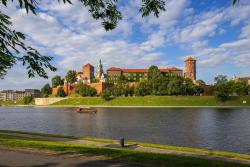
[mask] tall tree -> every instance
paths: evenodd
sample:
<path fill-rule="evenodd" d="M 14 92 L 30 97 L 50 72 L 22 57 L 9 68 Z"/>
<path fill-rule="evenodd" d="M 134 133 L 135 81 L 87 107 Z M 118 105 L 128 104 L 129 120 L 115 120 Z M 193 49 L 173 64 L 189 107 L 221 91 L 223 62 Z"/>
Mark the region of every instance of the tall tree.
<path fill-rule="evenodd" d="M 72 70 L 69 70 L 67 73 L 67 75 L 65 77 L 68 83 L 73 83 L 77 81 L 76 75 L 77 75 L 76 71 Z"/>
<path fill-rule="evenodd" d="M 52 85 L 52 87 L 55 87 L 63 85 L 64 82 L 62 78 L 60 77 L 62 76 L 57 75 L 55 76 L 51 79 Z"/>
<path fill-rule="evenodd" d="M 214 93 L 213 91 L 215 97 L 220 101 L 226 101 L 228 99 L 230 92 L 228 85 L 228 83 L 227 76 L 222 75 L 218 75 L 214 80 L 215 80 L 214 91 Z"/>
<path fill-rule="evenodd" d="M 183 88 L 184 90 L 183 85 L 183 79 L 180 77 L 172 77 L 169 82 L 168 84 L 167 91 L 168 89 L 168 94 L 171 95 L 179 95 L 183 94 Z"/>
<path fill-rule="evenodd" d="M 59 87 L 57 92 L 56 97 L 66 97 L 67 96 L 63 88 L 64 87 Z"/>
<path fill-rule="evenodd" d="M 219 75 L 217 76 L 216 76 L 214 80 L 216 82 L 214 83 L 218 85 L 219 84 L 226 84 L 228 80 L 227 81 L 227 76 L 223 75 Z"/>
<path fill-rule="evenodd" d="M 41 90 L 41 93 L 43 97 L 48 97 L 52 92 L 52 90 L 49 84 L 46 84 L 46 86 L 45 84 Z"/>

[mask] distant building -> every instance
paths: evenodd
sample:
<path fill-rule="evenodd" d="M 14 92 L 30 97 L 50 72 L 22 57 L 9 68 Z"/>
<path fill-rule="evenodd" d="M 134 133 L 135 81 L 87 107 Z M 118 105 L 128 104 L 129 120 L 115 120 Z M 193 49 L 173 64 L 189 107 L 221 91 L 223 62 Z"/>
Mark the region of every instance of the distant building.
<path fill-rule="evenodd" d="M 83 81 L 85 81 L 85 83 L 91 83 L 91 82 L 94 77 L 94 66 L 92 66 L 92 65 L 88 63 L 89 64 L 84 65 L 83 68 L 83 74 L 82 78 L 83 76 Z"/>
<path fill-rule="evenodd" d="M 143 80 L 147 80 L 148 78 L 148 73 L 149 69 L 125 69 L 114 67 L 108 68 L 106 74 L 104 74 L 103 66 L 101 60 L 99 60 L 96 71 L 96 73 L 95 74 L 95 69 L 93 65 L 89 64 L 90 63 L 83 65 L 82 71 L 76 73 L 77 82 L 76 82 L 72 84 L 68 83 L 65 79 L 64 85 L 63 87 L 66 94 L 68 95 L 74 93 L 77 87 L 79 87 L 80 83 L 82 83 L 86 84 L 91 87 L 96 89 L 98 94 L 100 94 L 108 87 L 109 87 L 118 81 L 119 78 L 121 77 L 125 78 L 128 82 L 128 85 L 135 85 L 139 82 Z M 192 79 L 194 82 L 196 79 L 196 60 L 192 57 L 188 57 L 185 61 L 186 65 L 185 66 L 185 77 L 188 78 Z M 178 76 L 183 77 L 183 70 L 175 67 L 171 67 L 173 68 L 165 68 L 159 69 L 163 76 Z M 52 89 L 52 94 L 56 94 L 60 86 L 57 87 Z"/>
<path fill-rule="evenodd" d="M 16 101 L 21 100 L 25 97 L 27 96 L 31 96 L 35 98 L 38 97 L 40 97 L 40 90 L 34 89 L 25 89 L 25 91 L 8 90 L 4 90 L 0 92 L 0 100 L 5 101 Z"/>
<path fill-rule="evenodd" d="M 109 79 L 110 82 L 114 82 L 115 83 L 118 79 L 119 77 L 123 76 L 130 82 L 138 82 L 142 80 L 147 80 L 148 76 L 148 73 L 149 69 L 123 69 L 115 67 L 110 67 L 112 68 L 107 69 L 107 75 Z M 161 73 L 165 76 L 183 76 L 183 72 L 181 69 L 174 67 L 170 68 L 159 69 Z"/>
<path fill-rule="evenodd" d="M 34 98 L 36 98 L 41 97 L 41 93 L 39 89 L 25 89 L 25 93 L 28 94 L 29 94 Z"/>
<path fill-rule="evenodd" d="M 195 58 L 190 56 L 191 57 L 186 58 L 185 61 L 185 78 L 189 78 L 193 80 L 194 82 L 196 79 L 196 60 Z"/>

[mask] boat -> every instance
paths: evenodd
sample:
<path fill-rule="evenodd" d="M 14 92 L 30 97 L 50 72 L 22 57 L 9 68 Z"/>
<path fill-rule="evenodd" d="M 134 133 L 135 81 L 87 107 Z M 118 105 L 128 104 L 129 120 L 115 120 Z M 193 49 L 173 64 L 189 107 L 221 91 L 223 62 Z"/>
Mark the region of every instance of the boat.
<path fill-rule="evenodd" d="M 97 109 L 91 108 L 90 107 L 84 108 L 80 107 L 76 109 L 76 112 L 79 113 L 96 113 L 97 111 Z"/>

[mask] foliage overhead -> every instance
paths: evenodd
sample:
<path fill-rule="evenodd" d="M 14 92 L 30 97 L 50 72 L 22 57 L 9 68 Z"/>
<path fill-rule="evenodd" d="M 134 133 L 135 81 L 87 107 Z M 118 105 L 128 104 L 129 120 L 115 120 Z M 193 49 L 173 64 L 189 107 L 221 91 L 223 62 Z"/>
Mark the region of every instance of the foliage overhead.
<path fill-rule="evenodd" d="M 48 76 L 45 70 L 46 69 L 50 69 L 48 70 L 54 71 L 57 69 L 50 64 L 50 63 L 53 59 L 52 57 L 48 56 L 44 56 L 40 54 L 37 50 L 29 46 L 26 46 L 24 42 L 25 38 L 25 35 L 20 32 L 16 32 L 16 31 L 11 29 L 12 24 L 10 20 L 10 17 L 0 12 L 0 55 L 1 53 L 0 60 L 0 78 L 3 78 L 6 74 L 8 69 L 12 68 L 15 63 L 21 62 L 23 66 L 25 66 L 28 72 L 28 76 L 31 77 L 35 77 L 35 75 L 37 75 L 41 77 L 48 78 Z"/>

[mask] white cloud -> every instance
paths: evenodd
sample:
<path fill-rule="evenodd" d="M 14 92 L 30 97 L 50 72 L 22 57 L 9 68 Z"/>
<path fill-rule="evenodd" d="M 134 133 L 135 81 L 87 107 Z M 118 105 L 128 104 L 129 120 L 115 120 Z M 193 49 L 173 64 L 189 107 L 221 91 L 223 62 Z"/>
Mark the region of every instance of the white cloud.
<path fill-rule="evenodd" d="M 125 1 L 127 5 L 120 6 L 123 13 L 123 20 L 119 23 L 117 28 L 113 31 L 106 32 L 101 25 L 101 22 L 93 19 L 86 8 L 81 5 L 77 0 L 73 0 L 73 5 L 58 4 L 57 1 L 41 0 L 41 7 L 38 15 L 26 14 L 25 10 L 16 9 L 15 5 L 9 5 L 8 8 L 1 7 L 1 11 L 11 16 L 14 28 L 28 35 L 28 43 L 37 48 L 43 53 L 50 54 L 55 56 L 59 74 L 64 75 L 66 71 L 70 69 L 81 70 L 82 65 L 89 62 L 95 65 L 99 59 L 102 59 L 105 67 L 113 66 L 142 68 L 154 64 L 163 67 L 168 66 L 173 66 L 176 64 L 170 64 L 164 59 L 169 55 L 160 50 L 160 49 L 170 45 L 176 45 L 183 49 L 188 50 L 194 54 L 198 59 L 198 65 L 201 67 L 209 67 L 232 62 L 238 66 L 242 65 L 249 66 L 249 47 L 250 25 L 247 21 L 250 17 L 249 11 L 250 7 L 249 3 L 242 3 L 236 7 L 232 7 L 207 10 L 197 13 L 196 9 L 189 7 L 189 0 L 171 0 L 167 1 L 167 10 L 161 13 L 158 19 L 151 15 L 142 19 L 141 15 L 138 11 L 141 0 L 133 0 Z M 226 27 L 221 26 L 228 22 L 234 26 L 239 23 L 245 24 L 241 31 L 240 38 L 234 41 L 226 42 L 213 47 L 209 47 L 210 38 L 227 33 Z M 22 78 L 25 72 L 20 65 L 9 72 L 4 81 L 0 83 L 0 87 L 21 87 L 26 85 Z M 44 80 L 39 82 L 40 78 L 32 80 L 28 80 L 29 85 L 33 85 L 39 87 L 44 84 Z M 142 34 L 143 38 L 136 41 L 131 36 L 137 37 L 137 32 Z"/>

